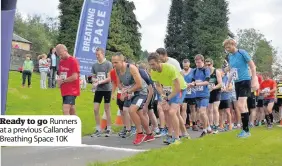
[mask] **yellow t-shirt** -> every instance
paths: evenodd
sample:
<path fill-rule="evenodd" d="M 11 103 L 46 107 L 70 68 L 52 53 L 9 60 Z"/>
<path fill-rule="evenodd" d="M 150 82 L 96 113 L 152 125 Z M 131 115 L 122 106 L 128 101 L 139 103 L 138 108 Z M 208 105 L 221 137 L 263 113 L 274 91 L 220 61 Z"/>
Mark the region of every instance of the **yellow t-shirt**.
<path fill-rule="evenodd" d="M 165 63 L 161 63 L 162 69 L 162 71 L 160 72 L 151 70 L 151 78 L 154 82 L 158 82 L 164 86 L 165 87 L 171 87 L 173 91 L 173 81 L 178 78 L 180 83 L 180 88 L 183 90 L 187 88 L 184 78 L 178 70 L 173 65 Z"/>

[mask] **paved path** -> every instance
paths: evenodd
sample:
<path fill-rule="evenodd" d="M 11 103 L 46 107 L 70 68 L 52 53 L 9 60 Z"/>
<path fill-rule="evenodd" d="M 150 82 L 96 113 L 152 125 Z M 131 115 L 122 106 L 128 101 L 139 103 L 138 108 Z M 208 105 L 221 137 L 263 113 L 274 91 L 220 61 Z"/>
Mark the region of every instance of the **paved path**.
<path fill-rule="evenodd" d="M 160 148 L 167 145 L 163 144 L 161 139 L 156 139 L 154 142 L 144 143 L 138 146 L 132 145 L 132 138 L 125 139 L 121 138 L 116 135 L 106 138 L 102 137 L 98 138 L 84 137 L 82 139 L 82 146 L 76 147 L 5 147 L 1 149 L 2 161 L 2 166 L 86 166 L 89 162 L 99 161 L 103 162 L 121 159 L 149 149 Z M 200 132 L 194 132 L 190 131 L 191 138 L 197 138 L 200 134 Z"/>

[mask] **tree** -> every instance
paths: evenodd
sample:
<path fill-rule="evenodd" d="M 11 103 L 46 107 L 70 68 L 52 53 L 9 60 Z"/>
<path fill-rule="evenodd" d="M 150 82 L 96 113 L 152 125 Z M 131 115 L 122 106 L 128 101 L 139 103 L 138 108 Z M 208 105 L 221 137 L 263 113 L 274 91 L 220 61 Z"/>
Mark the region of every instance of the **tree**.
<path fill-rule="evenodd" d="M 194 57 L 196 53 L 194 52 L 195 48 L 194 42 L 194 38 L 196 38 L 195 33 L 196 31 L 195 22 L 197 18 L 197 14 L 198 15 L 196 7 L 198 0 L 184 0 L 183 3 L 183 13 L 182 19 L 183 17 L 182 36 L 183 43 L 182 47 L 182 51 L 184 55 L 185 56 L 180 59 L 183 60 L 184 58 L 188 58 L 192 63 L 194 61 Z"/>
<path fill-rule="evenodd" d="M 15 18 L 14 33 L 32 42 L 31 52 L 32 51 L 34 51 L 40 53 L 46 53 L 48 52 L 50 47 L 53 47 L 56 43 L 56 41 L 58 33 L 58 26 L 54 23 L 52 30 L 50 27 L 48 23 L 48 19 L 54 21 L 53 24 L 57 19 L 58 18 L 53 18 L 49 17 L 49 18 L 44 20 L 41 15 L 30 15 L 25 19 L 24 20 L 20 13 L 16 12 Z"/>
<path fill-rule="evenodd" d="M 59 15 L 60 23 L 59 34 L 58 38 L 58 42 L 65 44 L 68 49 L 70 53 L 72 53 L 74 49 L 76 37 L 76 33 L 78 28 L 78 24 L 80 16 L 83 0 L 59 0 L 59 9 L 61 12 L 60 17 Z"/>
<path fill-rule="evenodd" d="M 265 39 L 264 35 L 260 33 L 260 32 L 253 28 L 249 29 L 242 29 L 238 30 L 237 34 L 238 44 L 238 48 L 245 49 L 252 57 L 255 54 L 258 44 L 260 41 Z"/>
<path fill-rule="evenodd" d="M 278 54 L 277 51 L 275 55 L 273 58 L 273 62 L 272 66 L 273 76 L 277 78 L 278 76 L 282 76 L 282 57 L 281 52 L 279 56 Z"/>
<path fill-rule="evenodd" d="M 197 2 L 197 12 L 198 14 L 195 25 L 196 33 L 195 31 L 194 45 L 195 49 L 193 52 L 202 54 L 206 57 L 209 57 L 213 59 L 216 67 L 221 67 L 225 54 L 222 46 L 222 42 L 228 37 L 228 3 L 224 0 L 202 0 Z"/>
<path fill-rule="evenodd" d="M 264 72 L 268 72 L 272 73 L 272 69 L 273 59 L 275 57 L 276 51 L 271 45 L 271 43 L 265 40 L 261 40 L 257 43 L 256 48 L 256 50 L 253 56 L 253 59 L 256 65 L 257 71 Z"/>
<path fill-rule="evenodd" d="M 184 43 L 182 30 L 183 22 L 182 16 L 183 8 L 183 0 L 172 0 L 172 2 L 169 13 L 167 25 L 167 31 L 164 42 L 165 43 L 165 47 L 170 57 L 173 57 L 179 60 L 183 58 L 184 56 L 182 50 L 183 45 Z"/>

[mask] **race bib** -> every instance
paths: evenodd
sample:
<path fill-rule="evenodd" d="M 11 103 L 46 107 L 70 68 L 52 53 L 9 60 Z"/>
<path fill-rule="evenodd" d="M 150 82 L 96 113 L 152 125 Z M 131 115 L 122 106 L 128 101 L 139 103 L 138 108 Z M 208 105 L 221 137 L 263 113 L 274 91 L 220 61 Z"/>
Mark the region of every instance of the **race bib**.
<path fill-rule="evenodd" d="M 172 87 L 170 86 L 163 86 L 163 89 L 164 93 L 168 96 L 172 91 Z"/>
<path fill-rule="evenodd" d="M 106 79 L 106 73 L 104 72 L 98 72 L 97 75 L 97 79 L 98 81 L 102 81 Z"/>
<path fill-rule="evenodd" d="M 233 80 L 238 80 L 238 72 L 237 68 L 232 68 L 230 72 Z"/>
<path fill-rule="evenodd" d="M 204 87 L 202 86 L 195 86 L 195 90 L 198 91 L 203 91 L 204 89 Z M 194 82 L 198 83 L 202 82 L 202 80 L 197 80 Z"/>
<path fill-rule="evenodd" d="M 61 72 L 60 74 L 60 78 L 63 80 L 67 78 L 67 72 Z"/>
<path fill-rule="evenodd" d="M 268 93 L 270 90 L 270 88 L 265 88 L 262 90 L 264 93 Z"/>
<path fill-rule="evenodd" d="M 282 87 L 279 87 L 278 89 L 278 93 L 282 93 Z"/>
<path fill-rule="evenodd" d="M 187 88 L 187 94 L 190 94 L 188 95 L 192 94 L 192 88 Z"/>
<path fill-rule="evenodd" d="M 210 89 L 214 87 L 216 85 L 213 83 L 209 83 L 208 88 Z"/>

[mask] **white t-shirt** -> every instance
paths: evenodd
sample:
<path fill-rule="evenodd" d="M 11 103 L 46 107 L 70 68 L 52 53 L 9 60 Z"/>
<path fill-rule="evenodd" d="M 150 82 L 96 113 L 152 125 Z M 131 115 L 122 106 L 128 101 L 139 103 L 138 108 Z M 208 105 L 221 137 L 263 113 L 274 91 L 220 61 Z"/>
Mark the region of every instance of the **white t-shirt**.
<path fill-rule="evenodd" d="M 170 64 L 176 67 L 176 69 L 178 69 L 181 73 L 182 70 L 180 66 L 180 64 L 176 59 L 169 57 L 168 56 L 168 61 L 166 63 Z"/>

